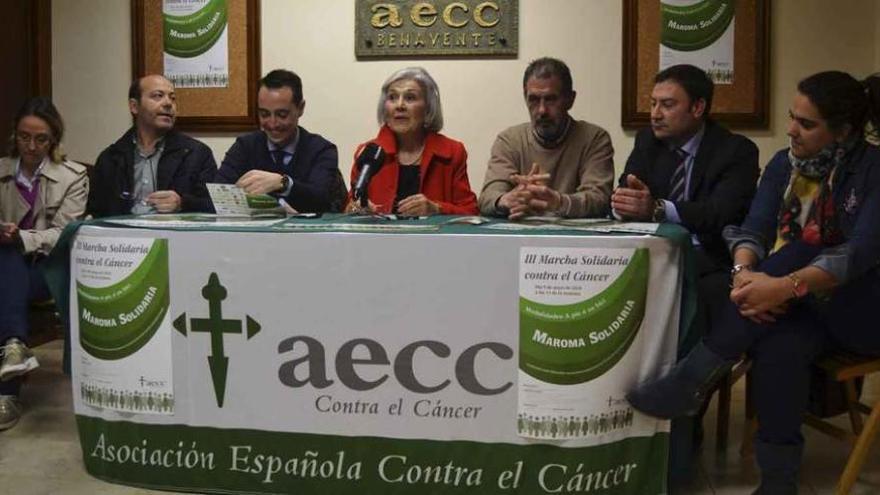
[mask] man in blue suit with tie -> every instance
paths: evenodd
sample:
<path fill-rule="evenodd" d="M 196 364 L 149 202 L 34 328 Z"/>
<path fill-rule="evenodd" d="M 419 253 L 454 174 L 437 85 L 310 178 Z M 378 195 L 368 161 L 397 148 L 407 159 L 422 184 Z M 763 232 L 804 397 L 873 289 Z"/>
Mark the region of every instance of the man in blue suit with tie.
<path fill-rule="evenodd" d="M 234 183 L 250 194 L 272 194 L 298 212 L 311 212 L 342 211 L 346 198 L 345 185 L 338 167 L 338 153 L 335 145 L 319 135 L 311 133 L 297 124 L 304 112 L 305 104 L 300 77 L 291 71 L 276 68 L 261 79 L 257 98 L 260 129 L 239 137 L 228 151 L 217 173 L 216 182 Z"/>

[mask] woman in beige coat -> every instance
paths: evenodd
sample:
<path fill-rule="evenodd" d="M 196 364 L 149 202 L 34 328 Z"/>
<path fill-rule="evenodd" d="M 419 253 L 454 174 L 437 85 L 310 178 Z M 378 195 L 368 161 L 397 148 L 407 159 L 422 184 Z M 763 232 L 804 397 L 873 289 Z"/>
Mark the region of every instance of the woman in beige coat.
<path fill-rule="evenodd" d="M 63 228 L 70 222 L 83 217 L 88 193 L 88 179 L 84 165 L 66 160 L 59 146 L 63 133 L 63 121 L 49 98 L 38 97 L 27 100 L 14 119 L 14 132 L 10 140 L 9 156 L 0 160 L 0 394 L 0 431 L 14 426 L 22 413 L 19 401 L 20 376 L 39 366 L 25 343 L 28 335 L 28 305 L 31 300 L 48 299 L 48 289 L 39 268 L 48 253 L 52 250 Z"/>

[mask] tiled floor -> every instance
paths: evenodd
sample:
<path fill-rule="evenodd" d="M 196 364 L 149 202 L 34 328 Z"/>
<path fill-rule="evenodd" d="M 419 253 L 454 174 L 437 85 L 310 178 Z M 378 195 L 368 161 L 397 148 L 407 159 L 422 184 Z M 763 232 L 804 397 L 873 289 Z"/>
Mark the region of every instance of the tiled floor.
<path fill-rule="evenodd" d="M 27 413 L 16 427 L 0 434 L 0 495 L 75 495 L 156 494 L 167 493 L 109 484 L 90 477 L 84 470 L 73 416 L 70 383 L 60 370 L 61 343 L 57 341 L 35 349 L 41 367 L 31 374 L 23 393 Z M 735 389 L 731 429 L 730 445 L 726 452 L 715 453 L 714 436 L 714 403 L 706 417 L 706 442 L 703 447 L 697 476 L 677 493 L 730 495 L 751 493 L 758 480 L 758 472 L 751 459 L 740 459 L 739 450 L 743 419 L 743 391 L 741 382 Z M 833 494 L 835 485 L 849 451 L 845 445 L 805 427 L 807 446 L 800 492 L 805 495 Z M 853 495 L 880 494 L 880 449 L 875 448 Z M 866 384 L 866 395 L 880 398 L 880 380 L 873 380 Z"/>

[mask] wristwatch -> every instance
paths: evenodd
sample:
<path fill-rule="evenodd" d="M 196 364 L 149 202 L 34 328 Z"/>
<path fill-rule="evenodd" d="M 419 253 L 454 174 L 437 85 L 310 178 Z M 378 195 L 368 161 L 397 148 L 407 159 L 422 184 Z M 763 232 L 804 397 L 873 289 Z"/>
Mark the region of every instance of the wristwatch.
<path fill-rule="evenodd" d="M 290 185 L 291 180 L 290 177 L 285 174 L 280 174 L 281 176 L 281 187 L 279 192 L 283 192 L 287 190 L 287 189 Z"/>
<path fill-rule="evenodd" d="M 666 210 L 664 201 L 661 199 L 656 199 L 652 216 L 652 221 L 656 223 L 661 223 L 665 222 L 666 218 Z"/>
<path fill-rule="evenodd" d="M 735 264 L 732 268 L 730 272 L 731 279 L 736 278 L 734 277 L 743 271 L 751 271 L 751 264 Z"/>
<path fill-rule="evenodd" d="M 799 277 L 793 272 L 786 276 L 791 280 L 793 285 L 792 290 L 793 297 L 798 299 L 802 298 L 808 294 L 809 290 L 807 282 L 803 280 Z"/>

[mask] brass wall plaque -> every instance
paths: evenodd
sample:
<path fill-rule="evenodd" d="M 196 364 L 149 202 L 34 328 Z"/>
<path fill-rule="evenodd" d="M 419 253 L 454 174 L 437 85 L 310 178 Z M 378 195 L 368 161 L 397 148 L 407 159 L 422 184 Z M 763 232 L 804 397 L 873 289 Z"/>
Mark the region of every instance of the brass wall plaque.
<path fill-rule="evenodd" d="M 356 11 L 355 42 L 355 53 L 357 58 L 375 58 L 437 56 L 516 56 L 518 52 L 518 0 L 355 0 Z"/>

